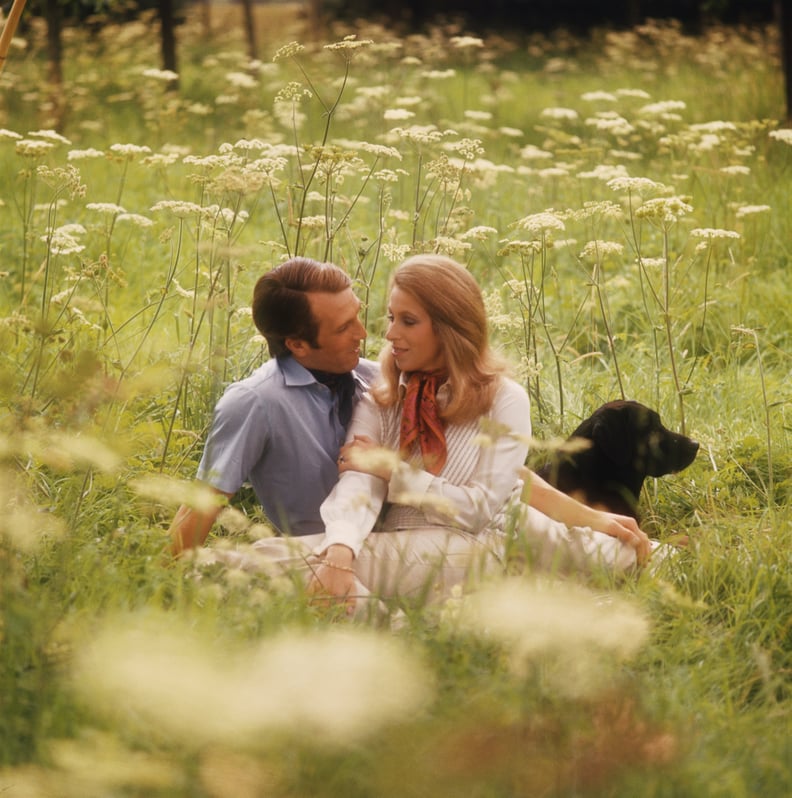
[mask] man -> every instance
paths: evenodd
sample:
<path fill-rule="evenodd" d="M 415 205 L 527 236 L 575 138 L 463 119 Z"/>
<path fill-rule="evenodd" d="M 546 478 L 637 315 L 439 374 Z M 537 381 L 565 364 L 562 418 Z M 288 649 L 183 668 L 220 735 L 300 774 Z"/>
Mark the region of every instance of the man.
<path fill-rule="evenodd" d="M 367 333 L 359 318 L 360 302 L 352 291 L 350 278 L 336 265 L 295 257 L 262 276 L 255 286 L 252 307 L 253 322 L 268 342 L 271 359 L 248 377 L 229 386 L 217 405 L 196 477 L 222 497 L 230 498 L 248 481 L 270 520 L 283 533 L 299 536 L 324 532 L 318 509 L 338 478 L 337 459 L 354 406 L 378 372 L 376 364 L 360 358 L 360 345 Z M 174 554 L 203 544 L 222 507 L 220 502 L 210 511 L 181 506 L 169 529 Z"/>

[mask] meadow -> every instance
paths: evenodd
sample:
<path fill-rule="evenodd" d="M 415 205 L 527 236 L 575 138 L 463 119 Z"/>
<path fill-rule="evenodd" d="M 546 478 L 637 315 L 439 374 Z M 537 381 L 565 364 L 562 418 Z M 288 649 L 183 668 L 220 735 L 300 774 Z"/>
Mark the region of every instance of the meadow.
<path fill-rule="evenodd" d="M 792 794 L 792 431 L 789 376 L 792 363 L 792 130 L 784 126 L 779 43 L 773 29 L 711 28 L 694 37 L 669 21 L 632 30 L 477 38 L 452 23 L 408 37 L 371 24 L 315 32 L 280 6 L 258 8 L 260 59 L 250 60 L 234 8 L 218 6 L 210 23 L 191 7 L 179 32 L 180 74 L 162 72 L 153 18 L 67 30 L 62 93 L 48 86 L 42 22 L 29 18 L 0 77 L 0 502 L 0 793 L 30 797 L 478 796 L 784 796 Z M 376 357 L 382 338 L 388 273 L 405 255 L 441 251 L 466 264 L 485 289 L 493 338 L 532 397 L 535 460 L 603 401 L 626 396 L 656 407 L 668 425 L 702 442 L 698 460 L 683 473 L 647 483 L 642 500 L 645 530 L 660 540 L 690 539 L 659 567 L 627 578 L 549 581 L 520 569 L 469 596 L 408 610 L 396 627 L 340 621 L 287 578 L 168 558 L 165 529 L 178 503 L 206 500 L 191 482 L 214 403 L 228 382 L 246 374 L 268 355 L 249 318 L 251 288 L 261 272 L 294 253 L 335 261 L 354 277 L 368 329 L 366 356 Z M 241 546 L 272 532 L 249 496 L 240 495 L 225 512 L 210 545 Z"/>

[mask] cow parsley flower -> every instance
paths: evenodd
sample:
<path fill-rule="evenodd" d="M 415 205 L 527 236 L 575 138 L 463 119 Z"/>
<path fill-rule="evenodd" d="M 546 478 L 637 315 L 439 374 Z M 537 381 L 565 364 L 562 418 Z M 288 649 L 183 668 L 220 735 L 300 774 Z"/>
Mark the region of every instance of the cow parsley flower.
<path fill-rule="evenodd" d="M 147 217 L 139 214 L 131 213 L 119 213 L 115 220 L 119 222 L 128 222 L 134 225 L 142 228 L 146 228 L 153 225 L 153 221 Z"/>
<path fill-rule="evenodd" d="M 738 232 L 730 230 L 707 228 L 695 228 L 690 231 L 690 236 L 694 238 L 704 238 L 708 240 L 738 239 L 742 237 Z"/>
<path fill-rule="evenodd" d="M 787 144 L 792 145 L 792 128 L 784 128 L 769 132 L 769 137 Z"/>
<path fill-rule="evenodd" d="M 70 140 L 53 130 L 47 129 L 33 131 L 28 133 L 29 136 L 39 138 L 53 142 L 55 144 L 71 144 Z"/>
<path fill-rule="evenodd" d="M 484 43 L 482 39 L 470 36 L 452 36 L 450 42 L 453 47 L 460 50 L 479 49 L 484 47 Z"/>
<path fill-rule="evenodd" d="M 635 212 L 636 217 L 655 221 L 663 225 L 669 224 L 677 221 L 684 216 L 693 211 L 693 207 L 687 203 L 682 198 L 676 197 L 650 199 L 645 201 Z"/>
<path fill-rule="evenodd" d="M 581 99 L 588 102 L 595 102 L 599 101 L 610 102 L 616 102 L 617 98 L 614 94 L 604 91 L 591 91 L 593 92 L 588 92 L 581 95 Z"/>
<path fill-rule="evenodd" d="M 303 52 L 305 50 L 305 46 L 295 41 L 293 41 L 279 48 L 274 55 L 272 61 L 276 62 L 287 58 L 291 58 Z"/>
<path fill-rule="evenodd" d="M 109 148 L 112 152 L 125 157 L 131 160 L 132 159 L 139 155 L 146 155 L 151 153 L 151 148 L 145 145 L 138 145 L 130 143 L 114 143 Z"/>
<path fill-rule="evenodd" d="M 581 260 L 597 263 L 602 261 L 608 257 L 621 255 L 624 250 L 624 245 L 618 242 L 601 240 L 594 240 L 586 243 L 580 255 Z"/>
<path fill-rule="evenodd" d="M 527 216 L 517 221 L 515 226 L 519 229 L 525 230 L 536 235 L 542 235 L 553 230 L 565 230 L 565 225 L 561 218 L 550 210 Z"/>
<path fill-rule="evenodd" d="M 52 142 L 35 139 L 20 139 L 16 144 L 15 149 L 17 154 L 26 157 L 37 158 L 42 157 L 54 149 L 56 145 Z"/>
<path fill-rule="evenodd" d="M 114 216 L 118 214 L 124 213 L 127 211 L 122 206 L 112 203 L 86 203 L 86 209 L 96 211 L 101 214 L 106 215 Z"/>
<path fill-rule="evenodd" d="M 686 103 L 682 101 L 667 100 L 645 105 L 639 109 L 639 113 L 646 115 L 650 115 L 663 116 L 671 112 L 686 109 Z"/>
<path fill-rule="evenodd" d="M 540 114 L 540 118 L 567 121 L 576 121 L 579 117 L 578 112 L 574 109 L 562 107 L 550 107 L 542 110 Z"/>
<path fill-rule="evenodd" d="M 89 148 L 84 150 L 70 150 L 67 155 L 67 161 L 104 158 L 105 154 L 104 152 L 93 148 Z"/>
<path fill-rule="evenodd" d="M 554 157 L 552 153 L 542 149 L 532 144 L 528 144 L 520 150 L 520 157 L 526 160 L 546 160 L 551 159 Z"/>
<path fill-rule="evenodd" d="M 770 212 L 773 209 L 768 205 L 747 205 L 739 207 L 736 211 L 736 218 L 740 219 L 749 216 Z"/>
<path fill-rule="evenodd" d="M 666 186 L 663 184 L 644 177 L 632 177 L 626 176 L 611 179 L 607 182 L 608 187 L 615 191 L 625 191 L 642 195 L 652 193 L 657 193 L 666 190 Z"/>
<path fill-rule="evenodd" d="M 384 111 L 383 118 L 387 121 L 403 121 L 416 117 L 415 113 L 404 108 L 398 108 L 396 109 L 387 109 Z"/>

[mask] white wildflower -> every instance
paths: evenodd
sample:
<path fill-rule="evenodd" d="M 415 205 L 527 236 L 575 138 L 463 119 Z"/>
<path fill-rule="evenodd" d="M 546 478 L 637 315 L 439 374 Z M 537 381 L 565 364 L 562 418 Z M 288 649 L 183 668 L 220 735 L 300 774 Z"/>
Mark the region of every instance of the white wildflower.
<path fill-rule="evenodd" d="M 626 167 L 622 164 L 598 164 L 594 169 L 578 173 L 577 177 L 584 179 L 595 179 L 607 182 L 628 177 L 628 173 Z"/>
<path fill-rule="evenodd" d="M 625 119 L 618 115 L 604 114 L 586 119 L 584 123 L 586 126 L 593 127 L 600 131 L 612 134 L 618 136 L 625 136 L 635 131 L 634 126 Z"/>
<path fill-rule="evenodd" d="M 456 70 L 450 68 L 445 70 L 430 70 L 422 72 L 422 77 L 432 80 L 444 80 L 452 78 L 456 75 Z"/>
<path fill-rule="evenodd" d="M 792 128 L 784 128 L 769 132 L 769 137 L 787 144 L 792 145 Z"/>
<path fill-rule="evenodd" d="M 472 239 L 480 241 L 488 240 L 489 236 L 498 234 L 498 229 L 488 226 L 476 226 L 460 234 L 460 239 L 465 240 Z"/>
<path fill-rule="evenodd" d="M 489 121 L 493 118 L 493 114 L 491 112 L 487 111 L 474 110 L 470 109 L 465 111 L 464 114 L 465 118 L 470 119 L 474 121 L 480 121 L 484 122 Z"/>
<path fill-rule="evenodd" d="M 509 654 L 511 667 L 517 675 L 525 676 L 534 661 L 551 659 L 559 677 L 556 686 L 577 692 L 585 692 L 606 685 L 612 674 L 612 660 L 623 660 L 634 656 L 647 640 L 649 629 L 647 621 L 637 608 L 617 597 L 598 596 L 569 582 L 536 581 L 532 583 L 521 579 L 502 580 L 465 597 L 455 617 L 460 627 L 488 639 L 499 642 Z M 570 682 L 571 670 L 577 678 Z"/>
<path fill-rule="evenodd" d="M 511 138 L 519 138 L 524 135 L 523 131 L 518 129 L 504 126 L 498 128 L 498 132 L 502 135 Z"/>
<path fill-rule="evenodd" d="M 576 121 L 579 117 L 578 112 L 574 109 L 562 107 L 550 107 L 542 110 L 540 114 L 540 118 L 567 121 Z"/>
<path fill-rule="evenodd" d="M 738 239 L 742 237 L 738 232 L 730 230 L 707 228 L 695 228 L 690 231 L 690 236 L 694 238 L 704 238 L 710 240 L 710 241 L 718 239 Z"/>
<path fill-rule="evenodd" d="M 747 205 L 739 207 L 736 211 L 736 218 L 745 218 L 745 217 L 769 212 L 773 209 L 768 205 Z"/>
<path fill-rule="evenodd" d="M 526 230 L 536 235 L 541 235 L 552 230 L 565 230 L 565 225 L 559 216 L 550 211 L 546 211 L 524 217 L 516 222 L 516 227 L 523 230 Z"/>
<path fill-rule="evenodd" d="M 103 158 L 105 154 L 103 151 L 92 148 L 81 150 L 70 150 L 67 155 L 67 161 L 94 159 Z"/>
<path fill-rule="evenodd" d="M 608 187 L 615 191 L 624 191 L 641 195 L 665 191 L 667 187 L 663 184 L 644 177 L 635 177 L 625 176 L 611 179 L 607 182 Z"/>
<path fill-rule="evenodd" d="M 293 57 L 299 54 L 305 50 L 304 46 L 298 42 L 292 41 L 278 49 L 272 59 L 275 62 L 287 58 Z"/>
<path fill-rule="evenodd" d="M 152 79 L 167 83 L 171 83 L 179 79 L 179 74 L 171 70 L 152 68 L 143 69 L 143 75 Z"/>
<path fill-rule="evenodd" d="M 588 92 L 581 95 L 581 99 L 588 102 L 595 102 L 599 101 L 610 102 L 614 102 L 618 99 L 614 94 L 604 91 L 595 91 L 591 92 Z"/>
<path fill-rule="evenodd" d="M 139 214 L 131 213 L 120 213 L 117 217 L 116 221 L 121 222 L 128 222 L 136 226 L 143 228 L 149 227 L 153 225 L 153 221 L 147 217 Z"/>
<path fill-rule="evenodd" d="M 15 149 L 17 154 L 28 157 L 41 157 L 47 154 L 55 148 L 55 144 L 48 141 L 36 139 L 21 139 L 16 142 Z"/>
<path fill-rule="evenodd" d="M 462 50 L 484 48 L 484 41 L 480 38 L 469 36 L 452 36 L 450 40 L 451 44 L 454 48 Z"/>
<path fill-rule="evenodd" d="M 423 665 L 393 638 L 362 630 L 334 629 L 317 632 L 285 632 L 246 649 L 219 648 L 167 615 L 150 613 L 145 617 L 112 618 L 75 656 L 73 686 L 99 712 L 151 730 L 198 750 L 210 745 L 236 746 L 269 734 L 294 736 L 303 741 L 309 737 L 327 747 L 355 745 L 383 726 L 415 715 L 426 706 L 432 695 L 432 679 Z M 316 690 L 316 663 L 321 663 L 323 676 L 334 689 Z"/>
<path fill-rule="evenodd" d="M 114 216 L 121 213 L 125 213 L 127 211 L 122 206 L 112 203 L 96 202 L 98 203 L 87 203 L 85 207 L 89 210 L 92 210 L 104 215 Z"/>
<path fill-rule="evenodd" d="M 28 133 L 29 136 L 47 140 L 56 144 L 71 144 L 70 140 L 53 130 L 47 129 L 41 129 L 43 130 L 32 131 Z"/>
<path fill-rule="evenodd" d="M 387 109 L 384 111 L 383 118 L 388 121 L 403 121 L 416 117 L 415 113 L 405 108 L 396 108 L 394 109 Z"/>
<path fill-rule="evenodd" d="M 131 159 L 138 155 L 144 155 L 152 153 L 150 147 L 143 145 L 138 145 L 130 143 L 113 143 L 109 149 L 113 152 Z"/>
<path fill-rule="evenodd" d="M 187 201 L 169 200 L 165 200 L 156 203 L 149 209 L 153 212 L 168 211 L 180 218 L 185 218 L 195 215 L 200 215 L 204 213 L 204 208 L 197 204 Z"/>
<path fill-rule="evenodd" d="M 649 99 L 651 95 L 644 90 L 640 89 L 621 88 L 616 91 L 616 94 L 620 97 L 624 97 L 640 99 Z"/>
<path fill-rule="evenodd" d="M 683 110 L 687 107 L 685 101 L 678 101 L 671 100 L 667 101 L 662 101 L 646 105 L 639 109 L 639 113 L 646 115 L 665 115 L 673 111 Z"/>
<path fill-rule="evenodd" d="M 526 160 L 546 160 L 551 159 L 554 157 L 552 153 L 542 149 L 532 144 L 524 146 L 520 151 L 520 157 Z"/>
<path fill-rule="evenodd" d="M 685 215 L 693 211 L 693 207 L 679 197 L 671 197 L 669 198 L 658 198 L 646 200 L 635 212 L 637 217 L 656 221 L 662 224 L 669 224 L 677 221 Z"/>
<path fill-rule="evenodd" d="M 739 175 L 741 176 L 746 175 L 750 175 L 751 170 L 748 166 L 736 164 L 728 166 L 721 167 L 720 172 L 727 175 Z"/>
<path fill-rule="evenodd" d="M 708 133 L 718 133 L 726 131 L 736 131 L 737 129 L 736 125 L 732 122 L 720 121 L 712 121 L 705 123 L 699 123 L 690 125 L 690 129 L 694 131 Z"/>
<path fill-rule="evenodd" d="M 249 74 L 243 72 L 233 71 L 226 74 L 225 77 L 230 85 L 236 88 L 255 88 L 258 84 L 255 78 Z"/>
<path fill-rule="evenodd" d="M 586 243 L 580 255 L 580 259 L 592 262 L 599 262 L 610 256 L 617 256 L 622 254 L 624 250 L 624 245 L 618 242 L 601 240 L 594 240 Z"/>

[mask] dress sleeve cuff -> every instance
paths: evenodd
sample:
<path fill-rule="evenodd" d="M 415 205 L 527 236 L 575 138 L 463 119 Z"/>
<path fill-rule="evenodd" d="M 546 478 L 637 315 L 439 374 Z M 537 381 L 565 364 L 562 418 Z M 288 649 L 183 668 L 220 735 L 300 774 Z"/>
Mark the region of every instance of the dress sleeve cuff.
<path fill-rule="evenodd" d="M 346 546 L 352 550 L 356 558 L 359 554 L 366 536 L 361 539 L 358 527 L 354 524 L 342 521 L 334 521 L 326 526 L 325 534 L 320 543 L 313 549 L 313 553 L 318 556 L 324 554 L 329 547 L 333 545 L 340 544 Z"/>

